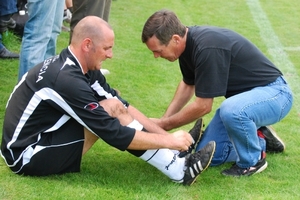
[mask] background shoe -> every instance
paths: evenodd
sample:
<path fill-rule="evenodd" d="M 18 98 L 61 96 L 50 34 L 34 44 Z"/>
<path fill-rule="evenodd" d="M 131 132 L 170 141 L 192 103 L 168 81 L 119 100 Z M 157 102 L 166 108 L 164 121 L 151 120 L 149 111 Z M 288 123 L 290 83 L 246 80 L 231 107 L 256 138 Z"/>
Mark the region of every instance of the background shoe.
<path fill-rule="evenodd" d="M 259 160 L 257 164 L 255 166 L 247 168 L 240 168 L 237 164 L 233 164 L 231 168 L 223 170 L 221 173 L 226 176 L 240 177 L 241 176 L 248 176 L 259 173 L 266 169 L 267 167 L 267 163 L 265 158 Z"/>
<path fill-rule="evenodd" d="M 260 130 L 262 132 L 265 138 L 266 142 L 266 152 L 269 153 L 280 153 L 284 151 L 285 149 L 285 145 L 284 143 L 279 137 L 276 133 L 274 129 L 270 126 L 264 126 L 257 129 Z"/>
<path fill-rule="evenodd" d="M 64 14 L 63 19 L 66 23 L 70 23 L 72 18 L 72 13 L 69 9 L 65 9 L 67 10 L 64 10 Z"/>
<path fill-rule="evenodd" d="M 13 19 L 11 17 L 7 23 L 7 27 L 13 29 L 16 27 L 16 21 Z"/>
<path fill-rule="evenodd" d="M 103 75 L 107 75 L 110 74 L 110 71 L 106 69 L 100 69 L 100 70 Z"/>
<path fill-rule="evenodd" d="M 5 59 L 19 58 L 19 54 L 18 54 L 11 52 L 5 48 L 4 48 L 0 50 L 0 58 Z"/>
<path fill-rule="evenodd" d="M 192 137 L 194 141 L 192 145 L 190 146 L 188 151 L 180 152 L 178 156 L 181 158 L 182 157 L 184 157 L 189 154 L 194 150 L 196 145 L 199 141 L 203 133 L 203 132 L 202 128 L 204 127 L 204 123 L 202 118 L 199 118 L 196 122 L 193 127 L 189 132 Z"/>
<path fill-rule="evenodd" d="M 215 150 L 216 145 L 214 141 L 210 141 L 207 145 L 198 151 L 193 154 L 189 154 L 186 158 L 186 163 L 187 169 L 185 170 L 185 174 L 183 180 L 183 185 L 187 185 L 189 186 L 193 184 L 198 176 L 209 166 L 213 157 Z"/>
<path fill-rule="evenodd" d="M 13 29 L 16 27 L 16 21 L 14 19 L 10 18 L 9 20 L 0 20 L 0 33 L 6 32 L 8 28 Z"/>
<path fill-rule="evenodd" d="M 62 25 L 61 30 L 61 31 L 66 32 L 70 32 L 70 28 L 64 25 Z"/>

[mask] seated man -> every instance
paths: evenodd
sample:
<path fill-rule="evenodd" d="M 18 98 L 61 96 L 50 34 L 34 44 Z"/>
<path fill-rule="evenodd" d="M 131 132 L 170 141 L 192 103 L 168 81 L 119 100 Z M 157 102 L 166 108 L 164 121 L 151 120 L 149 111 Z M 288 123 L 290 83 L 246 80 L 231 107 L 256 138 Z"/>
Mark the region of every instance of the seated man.
<path fill-rule="evenodd" d="M 178 157 L 179 151 L 187 151 L 193 142 L 193 139 L 189 133 L 181 130 L 171 134 L 164 131 L 126 101 L 119 96 L 117 92 L 108 85 L 105 78 L 100 71 L 102 61 L 112 57 L 112 48 L 114 44 L 114 33 L 109 24 L 100 18 L 93 16 L 88 16 L 81 20 L 74 29 L 73 35 L 70 46 L 62 51 L 59 55 L 48 59 L 35 67 L 23 76 L 11 95 L 6 108 L 1 148 L 1 154 L 12 171 L 17 174 L 40 176 L 52 174 L 60 174 L 70 172 L 79 172 L 82 155 L 86 153 L 99 137 L 110 145 L 122 151 L 126 150 L 157 168 L 172 180 L 190 186 L 196 179 L 199 174 L 209 166 L 215 149 L 215 142 L 210 142 L 198 152 L 193 154 L 188 154 L 184 157 Z"/>

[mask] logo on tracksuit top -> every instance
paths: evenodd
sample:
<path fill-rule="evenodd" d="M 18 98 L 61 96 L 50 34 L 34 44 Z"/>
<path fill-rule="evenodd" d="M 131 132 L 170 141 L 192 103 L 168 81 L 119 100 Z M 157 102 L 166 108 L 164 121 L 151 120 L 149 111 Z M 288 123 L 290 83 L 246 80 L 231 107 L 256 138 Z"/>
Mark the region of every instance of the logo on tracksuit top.
<path fill-rule="evenodd" d="M 87 104 L 84 108 L 89 110 L 93 110 L 99 107 L 99 104 L 95 102 L 94 102 Z"/>

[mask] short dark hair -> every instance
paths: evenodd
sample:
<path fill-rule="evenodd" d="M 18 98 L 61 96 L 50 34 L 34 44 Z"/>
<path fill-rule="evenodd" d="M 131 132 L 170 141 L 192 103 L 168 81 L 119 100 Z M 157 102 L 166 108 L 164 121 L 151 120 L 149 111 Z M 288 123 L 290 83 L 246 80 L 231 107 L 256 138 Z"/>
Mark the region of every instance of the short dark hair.
<path fill-rule="evenodd" d="M 174 12 L 167 10 L 163 9 L 156 12 L 148 18 L 143 28 L 142 35 L 142 42 L 145 43 L 149 40 L 148 39 L 155 35 L 160 42 L 161 44 L 168 45 L 171 39 L 174 34 L 178 34 L 180 37 L 184 37 L 184 36 L 186 32 L 186 26 L 182 24 L 175 14 Z"/>

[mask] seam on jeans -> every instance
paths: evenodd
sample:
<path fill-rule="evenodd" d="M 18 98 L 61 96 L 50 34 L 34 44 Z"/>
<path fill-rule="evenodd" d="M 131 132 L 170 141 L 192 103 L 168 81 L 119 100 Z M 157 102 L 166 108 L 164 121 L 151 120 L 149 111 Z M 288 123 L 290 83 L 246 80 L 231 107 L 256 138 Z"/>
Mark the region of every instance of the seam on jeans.
<path fill-rule="evenodd" d="M 291 103 L 292 105 L 293 101 L 293 97 L 291 93 L 287 91 L 283 91 L 281 90 L 282 93 L 287 93 L 288 95 L 286 103 L 284 104 L 281 111 L 280 120 L 284 118 L 284 111 L 289 104 Z M 284 88 L 285 90 L 287 89 L 285 88 Z"/>
<path fill-rule="evenodd" d="M 241 119 L 242 113 L 244 113 L 245 110 L 251 106 L 257 104 L 264 102 L 266 102 L 279 98 L 280 94 L 282 94 L 283 93 L 282 88 L 278 93 L 273 96 L 273 97 L 266 100 L 261 101 L 250 104 L 242 108 L 239 112 L 239 116 L 238 118 L 240 122 L 241 126 L 246 133 L 245 136 L 247 139 L 247 152 L 249 155 L 250 157 L 249 146 L 249 142 L 248 144 L 249 139 L 249 135 L 248 132 L 246 132 L 244 123 L 243 123 Z M 251 157 L 250 156 L 251 161 L 253 164 L 254 165 L 255 158 Z M 281 112 L 280 117 L 282 114 Z M 244 166 L 239 166 L 242 167 Z"/>

